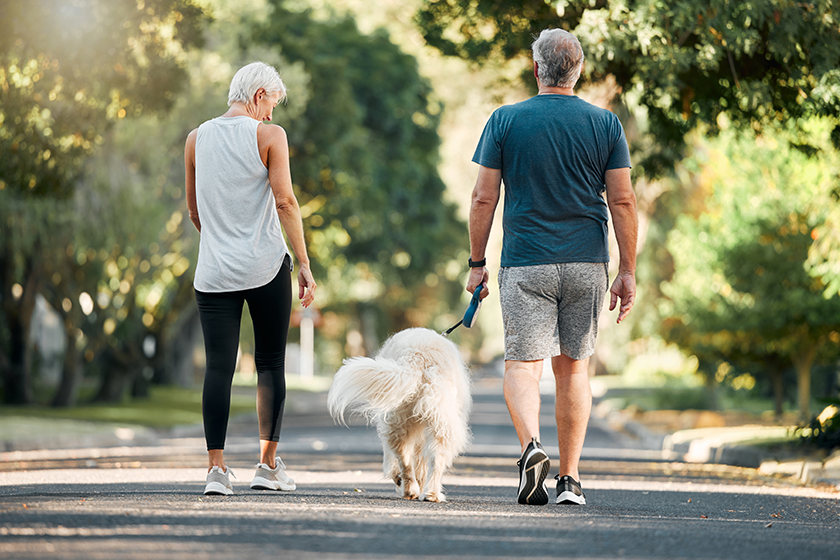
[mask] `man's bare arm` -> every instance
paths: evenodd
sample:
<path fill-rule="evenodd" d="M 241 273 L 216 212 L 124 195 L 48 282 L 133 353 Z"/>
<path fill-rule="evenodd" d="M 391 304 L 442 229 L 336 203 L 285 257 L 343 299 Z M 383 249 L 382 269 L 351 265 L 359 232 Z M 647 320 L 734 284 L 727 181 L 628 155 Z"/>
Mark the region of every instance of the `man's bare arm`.
<path fill-rule="evenodd" d="M 606 170 L 605 178 L 607 201 L 619 250 L 619 269 L 618 274 L 610 289 L 611 297 L 609 310 L 614 310 L 619 298 L 621 302 L 617 323 L 621 322 L 627 315 L 635 303 L 636 289 L 635 277 L 636 261 L 636 251 L 638 231 L 638 219 L 636 211 L 636 198 L 632 188 L 629 168 Z"/>

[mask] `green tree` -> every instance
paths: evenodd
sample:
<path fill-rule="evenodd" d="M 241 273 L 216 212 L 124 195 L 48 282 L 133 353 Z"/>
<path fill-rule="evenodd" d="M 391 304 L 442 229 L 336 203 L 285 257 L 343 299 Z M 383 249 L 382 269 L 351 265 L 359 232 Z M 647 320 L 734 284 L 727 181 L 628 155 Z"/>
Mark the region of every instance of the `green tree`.
<path fill-rule="evenodd" d="M 300 92 L 291 90 L 288 114 L 278 108 L 276 121 L 288 129 L 292 171 L 310 235 L 315 270 L 331 309 L 360 318 L 369 347 L 388 332 L 411 325 L 426 324 L 436 312 L 459 300 L 462 289 L 446 271 L 451 260 L 460 258 L 466 233 L 453 204 L 445 199 L 445 187 L 437 172 L 440 140 L 437 130 L 441 108 L 426 80 L 419 76 L 416 59 L 400 51 L 381 30 L 367 36 L 359 32 L 353 20 L 340 16 L 317 22 L 309 11 L 292 11 L 280 0 L 271 2 L 274 11 L 253 39 L 278 51 L 283 58 L 306 74 L 305 108 L 293 105 Z"/>
<path fill-rule="evenodd" d="M 0 20 L 0 154 L 0 187 L 4 200 L 0 217 L 0 288 L 2 295 L 2 322 L 0 326 L 4 401 L 19 403 L 31 401 L 29 329 L 35 297 L 44 287 L 44 274 L 49 266 L 44 256 L 53 246 L 52 232 L 44 221 L 21 222 L 45 212 L 62 223 L 61 212 L 73 212 L 69 204 L 46 211 L 51 199 L 70 201 L 85 159 L 95 151 L 111 124 L 125 117 L 165 111 L 171 106 L 174 92 L 185 82 L 180 53 L 201 40 L 202 11 L 189 0 L 81 0 L 71 3 L 58 0 L 34 0 L 30 2 L 3 2 Z"/>
<path fill-rule="evenodd" d="M 662 288 L 668 300 L 662 303 L 665 336 L 706 361 L 726 360 L 742 365 L 761 363 L 776 385 L 785 366 L 792 365 L 797 372 L 800 415 L 809 418 L 811 368 L 818 363 L 830 363 L 840 355 L 840 296 L 825 297 L 825 284 L 807 271 L 808 253 L 817 229 L 825 222 L 828 209 L 814 203 L 820 193 L 836 187 L 836 178 L 822 157 L 812 157 L 796 148 L 795 132 L 786 131 L 760 136 L 727 134 L 705 146 L 706 156 L 696 156 L 685 163 L 696 171 L 696 188 L 707 203 L 700 213 L 680 217 L 667 242 L 675 263 L 674 277 Z M 831 123 L 813 121 L 801 126 L 817 142 L 830 132 Z M 839 156 L 833 151 L 821 155 L 833 160 Z"/>
<path fill-rule="evenodd" d="M 722 118 L 737 128 L 763 129 L 770 124 L 815 116 L 840 116 L 840 2 L 833 0 L 794 2 L 787 0 L 758 0 L 747 4 L 725 0 L 593 0 L 470 0 L 426 0 L 415 18 L 428 43 L 442 52 L 478 62 L 490 59 L 512 59 L 528 54 L 533 36 L 546 27 L 560 27 L 577 34 L 586 55 L 585 80 L 596 83 L 612 75 L 623 93 L 623 100 L 644 123 L 650 139 L 633 147 L 644 157 L 639 163 L 647 176 L 663 175 L 683 156 L 685 134 L 702 123 L 707 133 L 716 133 Z M 840 129 L 832 135 L 836 144 L 840 139 Z M 529 84 L 532 80 L 529 68 L 524 73 Z"/>

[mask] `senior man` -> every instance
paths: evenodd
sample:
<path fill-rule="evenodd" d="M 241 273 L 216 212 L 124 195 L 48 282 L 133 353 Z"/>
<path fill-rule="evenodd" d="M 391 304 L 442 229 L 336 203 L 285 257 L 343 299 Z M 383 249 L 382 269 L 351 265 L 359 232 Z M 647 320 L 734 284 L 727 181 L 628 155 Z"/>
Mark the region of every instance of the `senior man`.
<path fill-rule="evenodd" d="M 607 292 L 609 252 L 607 221 L 611 215 L 619 252 L 618 274 L 611 287 L 610 310 L 620 301 L 618 324 L 628 315 L 635 298 L 635 256 L 638 225 L 635 196 L 631 185 L 629 151 L 622 126 L 615 114 L 582 101 L 573 91 L 585 61 L 579 41 L 565 30 L 544 30 L 531 46 L 539 94 L 522 102 L 497 109 L 486 124 L 473 159 L 480 167 L 472 198 L 469 222 L 471 253 L 468 292 L 483 284 L 481 298 L 488 296 L 485 252 L 503 180 L 505 187 L 503 222 L 504 233 L 499 284 L 505 335 L 504 396 L 521 445 L 519 503 L 544 506 L 549 500 L 544 481 L 550 470 L 550 461 L 539 441 L 540 380 L 544 359 L 550 359 L 556 382 L 556 416 L 560 456 L 556 503 L 586 504 L 580 483 L 579 462 L 591 409 L 588 361 L 594 350 L 599 315 Z"/>

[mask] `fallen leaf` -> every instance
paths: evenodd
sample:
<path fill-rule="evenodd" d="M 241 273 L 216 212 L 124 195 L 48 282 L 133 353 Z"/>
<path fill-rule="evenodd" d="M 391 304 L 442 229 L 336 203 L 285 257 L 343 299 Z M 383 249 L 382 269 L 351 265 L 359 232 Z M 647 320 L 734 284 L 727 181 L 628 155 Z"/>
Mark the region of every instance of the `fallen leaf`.
<path fill-rule="evenodd" d="M 26 505 L 24 502 L 23 507 L 24 509 L 28 509 L 27 503 Z"/>
<path fill-rule="evenodd" d="M 780 516 L 780 514 L 776 513 L 774 513 L 770 515 L 772 516 L 770 517 L 779 518 Z"/>
<path fill-rule="evenodd" d="M 354 491 L 357 492 L 365 492 L 365 490 L 364 489 L 354 488 Z"/>
<path fill-rule="evenodd" d="M 700 517 L 704 519 L 705 519 L 709 518 L 705 515 L 701 515 Z"/>
<path fill-rule="evenodd" d="M 689 503 L 693 500 L 690 498 L 686 501 Z"/>
<path fill-rule="evenodd" d="M 765 528 L 769 528 L 772 527 L 772 522 L 771 522 L 767 524 L 766 523 Z"/>

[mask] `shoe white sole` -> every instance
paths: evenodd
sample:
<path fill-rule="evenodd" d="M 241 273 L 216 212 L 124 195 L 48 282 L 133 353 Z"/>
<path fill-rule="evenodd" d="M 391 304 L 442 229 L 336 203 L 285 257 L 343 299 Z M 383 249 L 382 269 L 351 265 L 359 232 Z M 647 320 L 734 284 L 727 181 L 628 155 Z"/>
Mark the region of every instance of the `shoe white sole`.
<path fill-rule="evenodd" d="M 233 495 L 233 489 L 229 488 L 218 482 L 208 482 L 205 488 L 204 495 Z"/>
<path fill-rule="evenodd" d="M 565 491 L 558 495 L 556 500 L 556 504 L 569 504 L 586 505 L 586 501 L 584 496 L 580 496 L 570 491 Z"/>
<path fill-rule="evenodd" d="M 250 489 L 283 491 L 294 491 L 296 487 L 295 483 L 288 484 L 278 481 L 273 481 L 260 477 L 255 477 L 250 485 Z"/>

